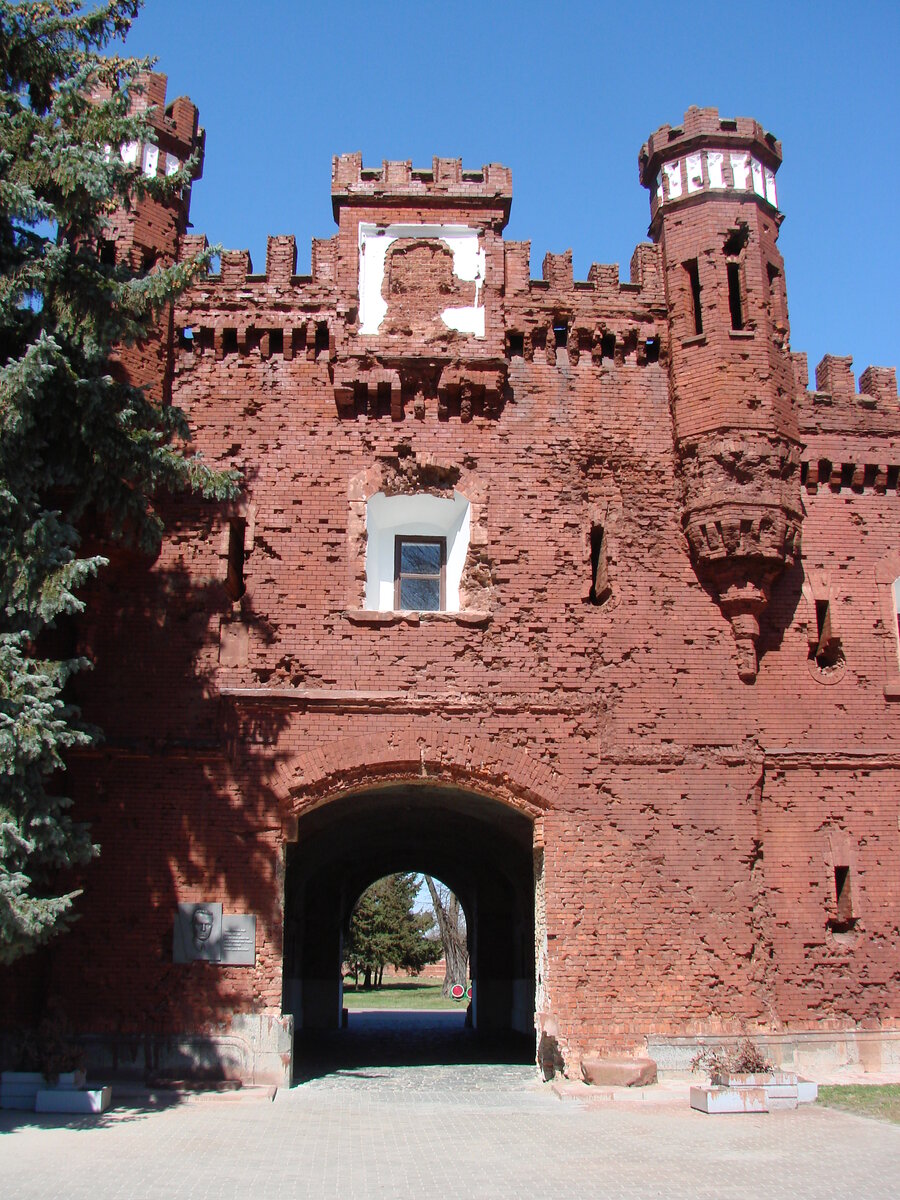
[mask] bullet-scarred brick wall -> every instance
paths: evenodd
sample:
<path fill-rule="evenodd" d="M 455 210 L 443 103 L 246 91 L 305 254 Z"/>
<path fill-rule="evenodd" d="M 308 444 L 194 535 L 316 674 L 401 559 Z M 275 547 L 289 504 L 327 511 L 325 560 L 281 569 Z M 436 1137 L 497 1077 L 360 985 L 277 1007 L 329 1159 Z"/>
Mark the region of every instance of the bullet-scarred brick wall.
<path fill-rule="evenodd" d="M 571 255 L 547 255 L 541 280 L 528 277 L 529 244 L 502 241 L 512 185 L 504 168 L 463 171 L 454 160 L 366 169 L 357 155 L 334 160 L 335 239 L 314 244 L 312 276 L 296 277 L 293 238 L 270 238 L 265 274 L 253 275 L 247 254 L 231 252 L 177 304 L 171 333 L 172 393 L 209 462 L 241 469 L 245 489 L 230 507 L 185 501 L 167 511 L 168 535 L 154 563 L 122 554 L 95 587 L 81 638 L 97 669 L 78 683 L 86 711 L 106 729 L 106 744 L 72 766 L 80 814 L 91 819 L 103 854 L 84 876 L 83 921 L 54 948 L 53 971 L 81 1028 L 125 1035 L 224 1031 L 233 1012 L 281 1014 L 284 845 L 303 835 L 304 814 L 333 795 L 393 779 L 454 784 L 518 807 L 534 821 L 538 879 L 536 1021 L 553 1031 L 570 1072 L 587 1053 L 644 1048 L 655 1039 L 741 1031 L 898 1029 L 900 666 L 891 584 L 897 575 L 900 427 L 895 374 L 870 368 L 857 395 L 847 360 L 827 359 L 810 393 L 802 356 L 791 355 L 774 183 L 781 147 L 754 122 L 720 122 L 715 110 L 691 110 L 679 130 L 660 129 L 641 154 L 642 178 L 653 194 L 653 243 L 637 246 L 628 283 L 605 264 L 573 282 Z M 467 497 L 472 527 L 459 612 L 434 615 L 365 609 L 366 502 L 378 492 Z M 259 917 L 255 968 L 173 965 L 170 928 L 177 901 L 204 898 Z M 384 327 L 360 334 L 360 224 L 411 227 L 386 255 Z M 476 229 L 485 264 L 476 284 L 456 279 L 436 226 Z M 484 308 L 485 337 L 441 324 L 445 305 Z M 699 261 L 704 338 L 692 326 L 689 260 Z M 726 261 L 738 264 L 742 328 L 736 329 Z M 203 242 L 182 237 L 182 257 Z"/>

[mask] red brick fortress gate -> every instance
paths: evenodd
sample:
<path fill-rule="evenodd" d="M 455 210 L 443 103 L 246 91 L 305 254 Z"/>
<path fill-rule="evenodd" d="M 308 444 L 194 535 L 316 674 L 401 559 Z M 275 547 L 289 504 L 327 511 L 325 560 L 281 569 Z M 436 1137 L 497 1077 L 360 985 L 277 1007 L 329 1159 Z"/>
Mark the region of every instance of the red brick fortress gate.
<path fill-rule="evenodd" d="M 548 770 L 530 770 L 522 755 L 504 755 L 501 746 L 449 737 L 436 751 L 435 733 L 413 735 L 374 745 L 339 742 L 288 766 L 280 775 L 293 815 L 286 822 L 284 1009 L 293 1016 L 295 1029 L 339 1028 L 341 1013 L 341 941 L 354 901 L 370 882 L 395 870 L 419 869 L 445 879 L 460 898 L 467 914 L 473 987 L 472 1022 L 480 1032 L 535 1031 L 535 945 L 546 947 L 541 908 L 534 905 L 542 890 L 542 830 L 546 799 L 536 791 L 536 783 L 553 783 Z"/>
<path fill-rule="evenodd" d="M 97 665 L 76 683 L 86 716 L 106 730 L 105 744 L 70 764 L 77 816 L 91 822 L 103 854 L 82 877 L 81 920 L 2 994 L 11 1020 L 40 992 L 60 995 L 99 1063 L 183 1069 L 205 1064 L 246 1078 L 290 1080 L 293 1026 L 330 1027 L 340 1020 L 340 930 L 357 892 L 384 870 L 430 868 L 457 888 L 472 918 L 477 1023 L 483 1028 L 533 1029 L 572 1075 L 589 1054 L 650 1053 L 664 1070 L 687 1068 L 697 1040 L 753 1034 L 787 1065 L 900 1060 L 900 648 L 897 615 L 900 598 L 900 413 L 894 369 L 868 367 L 855 385 L 849 358 L 825 357 L 810 391 L 805 356 L 791 351 L 776 179 L 782 148 L 756 121 L 690 108 L 680 126 L 657 129 L 640 152 L 640 178 L 651 194 L 650 241 L 637 245 L 626 282 L 615 264 L 593 264 L 585 281 L 573 280 L 571 253 L 546 255 L 541 279 L 530 278 L 530 244 L 504 240 L 513 189 L 507 168 L 436 158 L 428 168 L 343 155 L 333 161 L 334 238 L 314 241 L 310 275 L 297 275 L 294 237 L 271 237 L 262 274 L 237 250 L 179 301 L 157 342 L 122 355 L 128 371 L 185 409 L 197 449 L 245 479 L 239 502 L 169 506 L 166 540 L 156 561 L 120 552 L 93 589 L 76 647 Z M 187 233 L 187 197 L 162 214 L 150 202 L 116 220 L 117 255 L 185 257 L 203 240 Z M 165 81 L 154 78 L 161 145 L 182 160 L 203 144 L 195 108 L 182 98 L 165 107 Z M 189 923 L 197 910 L 199 926 L 232 938 L 218 958 Z"/>

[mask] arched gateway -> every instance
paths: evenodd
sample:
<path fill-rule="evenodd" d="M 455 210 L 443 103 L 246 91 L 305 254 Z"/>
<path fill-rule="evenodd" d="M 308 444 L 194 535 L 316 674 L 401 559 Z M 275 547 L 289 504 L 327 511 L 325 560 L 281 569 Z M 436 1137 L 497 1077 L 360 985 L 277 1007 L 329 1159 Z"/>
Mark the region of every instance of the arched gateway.
<path fill-rule="evenodd" d="M 535 899 L 541 895 L 543 814 L 548 798 L 535 789 L 535 780 L 552 783 L 551 772 L 493 742 L 461 738 L 458 745 L 420 731 L 416 737 L 380 742 L 341 741 L 286 765 L 279 773 L 281 802 L 288 815 L 285 831 L 283 1009 L 298 1030 L 338 1028 L 341 1018 L 342 935 L 356 897 L 373 880 L 394 871 L 416 869 L 444 878 L 459 896 L 468 915 L 473 994 L 472 1019 L 478 1031 L 534 1033 L 535 1024 L 536 960 L 542 960 L 543 920 Z"/>

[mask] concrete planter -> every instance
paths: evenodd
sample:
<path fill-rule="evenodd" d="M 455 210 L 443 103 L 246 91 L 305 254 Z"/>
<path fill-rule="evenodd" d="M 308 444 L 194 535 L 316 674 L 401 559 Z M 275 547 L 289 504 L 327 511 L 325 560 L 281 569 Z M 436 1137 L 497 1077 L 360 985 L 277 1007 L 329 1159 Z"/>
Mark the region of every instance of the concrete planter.
<path fill-rule="evenodd" d="M 107 1085 L 97 1089 L 46 1089 L 38 1091 L 35 1100 L 35 1111 L 47 1113 L 72 1113 L 99 1114 L 109 1107 L 111 1100 L 111 1087 Z"/>
<path fill-rule="evenodd" d="M 45 1090 L 72 1091 L 83 1087 L 85 1082 L 85 1072 L 80 1070 L 61 1074 L 55 1085 L 50 1085 L 41 1072 L 28 1072 L 8 1071 L 0 1073 L 0 1108 L 35 1110 L 37 1092 Z"/>
<path fill-rule="evenodd" d="M 817 1094 L 817 1085 L 806 1080 L 800 1080 L 797 1075 L 789 1072 L 775 1071 L 774 1072 L 737 1074 L 713 1073 L 710 1087 L 692 1087 L 690 1091 L 691 1107 L 707 1113 L 765 1112 L 797 1108 L 798 1104 L 815 1101 Z"/>
<path fill-rule="evenodd" d="M 712 1073 L 710 1079 L 712 1085 L 722 1087 L 763 1087 L 787 1085 L 796 1085 L 797 1075 L 787 1072 L 773 1071 L 758 1073 Z"/>

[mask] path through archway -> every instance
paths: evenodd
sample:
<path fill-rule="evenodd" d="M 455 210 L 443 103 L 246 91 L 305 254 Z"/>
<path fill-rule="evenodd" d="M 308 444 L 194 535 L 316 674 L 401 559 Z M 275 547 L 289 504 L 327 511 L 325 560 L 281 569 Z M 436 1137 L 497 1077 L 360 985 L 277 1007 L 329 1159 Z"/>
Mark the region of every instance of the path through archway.
<path fill-rule="evenodd" d="M 463 789 L 425 781 L 397 783 L 343 795 L 299 817 L 296 842 L 288 847 L 285 880 L 284 1012 L 293 1013 L 295 1026 L 295 1072 L 300 1078 L 321 1071 L 321 1050 L 343 1063 L 349 1046 L 360 1063 L 382 1056 L 421 1061 L 503 1061 L 503 1054 L 534 1057 L 534 893 L 533 824 L 529 817 L 503 803 Z M 464 1030 L 464 1012 L 414 1020 L 405 1040 L 395 1018 L 370 1021 L 374 1040 L 364 1045 L 358 1036 L 362 1022 L 342 1038 L 341 946 L 352 906 L 365 887 L 382 876 L 406 870 L 424 871 L 446 881 L 461 899 L 468 918 L 473 993 L 470 1031 Z"/>

